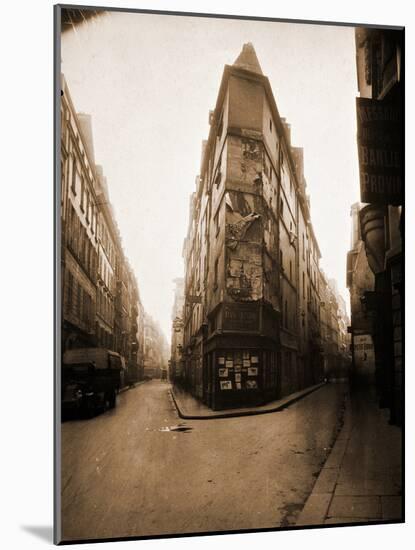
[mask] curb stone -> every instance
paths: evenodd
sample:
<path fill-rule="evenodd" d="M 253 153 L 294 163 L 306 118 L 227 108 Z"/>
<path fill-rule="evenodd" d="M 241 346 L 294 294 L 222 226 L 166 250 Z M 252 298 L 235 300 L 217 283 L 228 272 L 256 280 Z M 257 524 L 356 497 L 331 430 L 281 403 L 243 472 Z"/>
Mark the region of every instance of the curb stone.
<path fill-rule="evenodd" d="M 180 418 L 192 420 L 205 420 L 216 419 L 231 418 L 247 416 L 251 416 L 278 412 L 282 410 L 314 392 L 327 384 L 324 382 L 300 392 L 297 392 L 286 398 L 279 400 L 279 404 L 269 409 L 262 410 L 255 409 L 234 411 L 230 410 L 227 412 L 222 411 L 216 413 L 201 415 L 187 413 L 179 406 L 178 401 L 174 393 L 174 389 L 171 387 L 169 391 L 178 414 Z"/>
<path fill-rule="evenodd" d="M 349 439 L 351 430 L 351 421 L 350 396 L 346 395 L 345 404 L 340 420 L 340 425 L 335 436 L 335 440 L 332 448 L 321 470 L 300 514 L 295 523 L 296 526 L 314 526 L 318 525 L 323 526 L 327 517 L 327 514 L 334 496 L 334 492 Z"/>

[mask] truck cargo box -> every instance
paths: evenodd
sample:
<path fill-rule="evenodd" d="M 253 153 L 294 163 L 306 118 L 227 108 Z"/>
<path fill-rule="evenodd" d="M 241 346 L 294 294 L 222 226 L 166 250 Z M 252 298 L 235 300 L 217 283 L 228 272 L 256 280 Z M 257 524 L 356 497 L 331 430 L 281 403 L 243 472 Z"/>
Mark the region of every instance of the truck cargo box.
<path fill-rule="evenodd" d="M 113 369 L 126 371 L 126 368 L 124 358 L 117 353 L 104 348 L 79 348 L 65 351 L 63 357 L 63 365 L 86 364 L 94 364 L 96 370 L 112 368 Z"/>

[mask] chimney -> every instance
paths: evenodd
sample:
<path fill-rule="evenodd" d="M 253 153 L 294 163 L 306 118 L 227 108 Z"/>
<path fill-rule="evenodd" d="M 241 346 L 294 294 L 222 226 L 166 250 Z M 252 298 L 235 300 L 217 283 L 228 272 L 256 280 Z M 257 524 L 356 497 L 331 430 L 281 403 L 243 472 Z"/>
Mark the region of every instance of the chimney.
<path fill-rule="evenodd" d="M 288 123 L 285 118 L 282 118 L 280 119 L 282 123 L 286 134 L 288 145 L 291 146 L 291 125 L 289 124 Z"/>
<path fill-rule="evenodd" d="M 108 201 L 109 199 L 107 180 L 105 176 L 104 177 L 103 169 L 101 165 L 95 165 L 95 170 L 98 177 L 98 184 L 97 193 L 103 193 L 105 197 L 105 200 Z"/>
<path fill-rule="evenodd" d="M 238 57 L 234 62 L 233 66 L 241 68 L 258 74 L 263 75 L 262 70 L 260 65 L 254 48 L 252 43 L 249 42 L 244 44 L 241 52 Z"/>

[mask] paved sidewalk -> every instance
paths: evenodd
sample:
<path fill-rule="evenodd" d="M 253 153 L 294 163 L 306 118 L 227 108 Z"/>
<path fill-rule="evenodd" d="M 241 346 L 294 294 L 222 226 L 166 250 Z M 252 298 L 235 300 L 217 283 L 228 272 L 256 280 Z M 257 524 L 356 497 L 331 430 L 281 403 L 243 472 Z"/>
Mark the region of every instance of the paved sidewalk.
<path fill-rule="evenodd" d="M 247 416 L 276 412 L 281 410 L 322 387 L 325 383 L 321 383 L 290 395 L 282 399 L 273 401 L 261 406 L 221 410 L 214 411 L 196 399 L 188 393 L 176 387 L 172 386 L 170 391 L 174 403 L 180 417 L 184 419 L 194 419 L 199 420 L 204 419 L 223 418 Z"/>
<path fill-rule="evenodd" d="M 360 390 L 352 393 L 348 400 L 343 427 L 306 503 L 295 525 L 349 524 L 363 522 L 402 521 L 402 475 L 401 466 L 402 436 L 401 429 L 388 423 L 389 414 L 386 409 L 379 409 L 373 393 Z"/>

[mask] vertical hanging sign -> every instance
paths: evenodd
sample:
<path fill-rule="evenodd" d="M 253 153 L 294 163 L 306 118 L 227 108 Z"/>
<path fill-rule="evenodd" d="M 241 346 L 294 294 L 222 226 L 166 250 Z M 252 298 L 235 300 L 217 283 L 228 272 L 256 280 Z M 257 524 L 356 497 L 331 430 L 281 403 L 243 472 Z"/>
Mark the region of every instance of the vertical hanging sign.
<path fill-rule="evenodd" d="M 368 203 L 387 204 L 398 205 L 402 204 L 403 154 L 403 135 L 402 112 L 399 101 L 390 101 L 362 98 L 356 98 L 357 118 L 357 136 L 360 178 L 361 202 Z"/>

